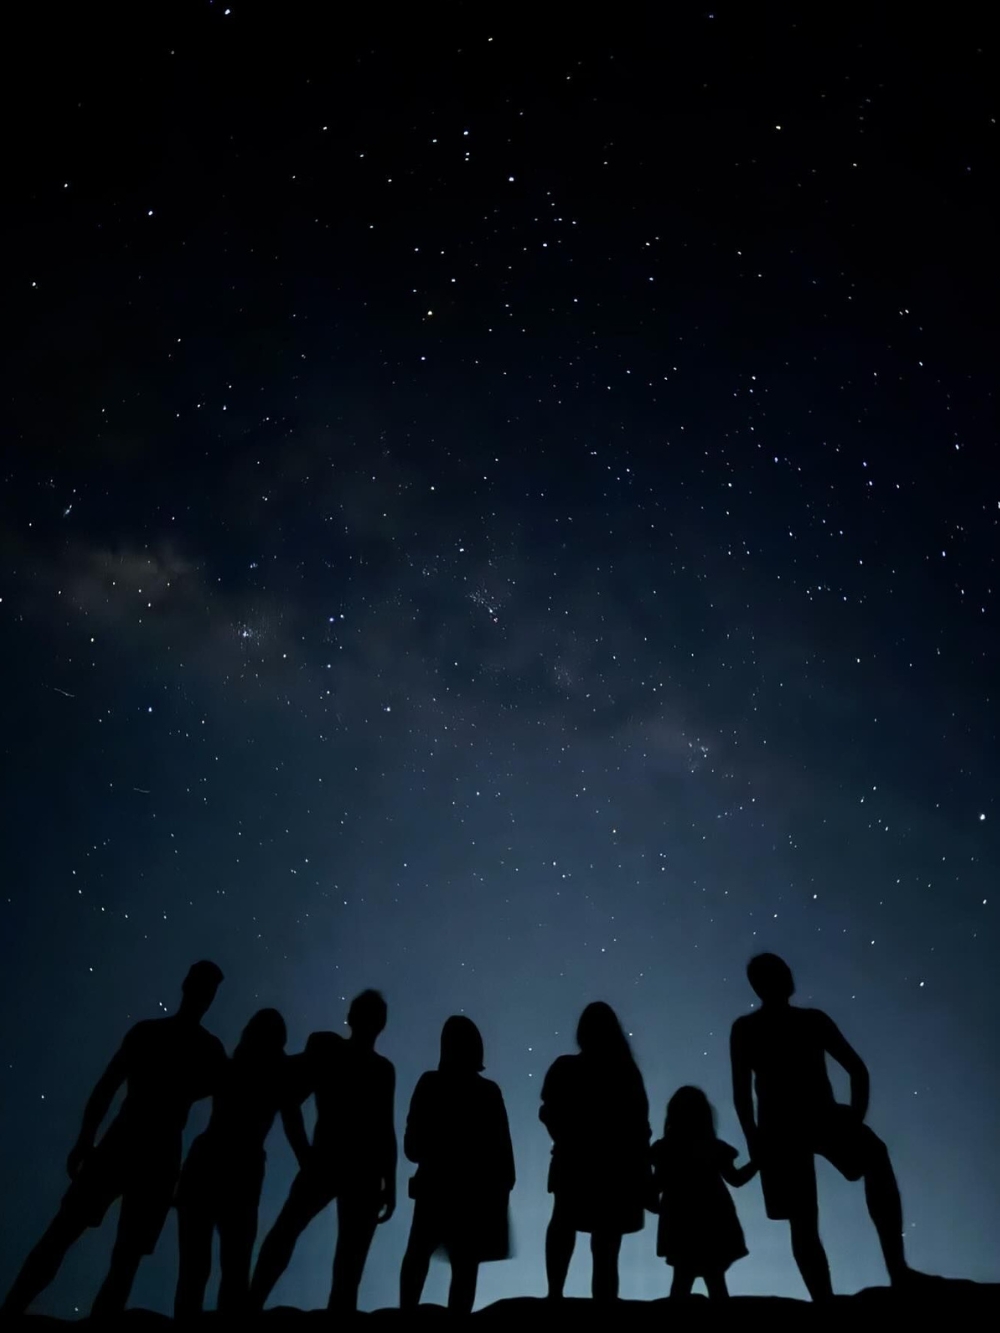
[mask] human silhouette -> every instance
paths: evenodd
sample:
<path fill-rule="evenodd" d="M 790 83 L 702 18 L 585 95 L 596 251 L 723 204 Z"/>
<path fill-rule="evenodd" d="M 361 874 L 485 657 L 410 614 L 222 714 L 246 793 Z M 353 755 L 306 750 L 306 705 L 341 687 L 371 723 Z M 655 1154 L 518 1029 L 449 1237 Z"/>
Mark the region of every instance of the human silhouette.
<path fill-rule="evenodd" d="M 355 998 L 348 1012 L 349 1039 L 330 1033 L 312 1033 L 305 1052 L 306 1079 L 301 1096 L 314 1095 L 316 1120 L 312 1143 L 292 1184 L 288 1198 L 261 1247 L 250 1288 L 250 1308 L 260 1310 L 287 1266 L 299 1237 L 312 1220 L 336 1198 L 338 1235 L 328 1309 L 343 1312 L 355 1311 L 361 1278 L 376 1226 L 389 1220 L 395 1210 L 397 1149 L 394 1121 L 395 1072 L 393 1065 L 373 1048 L 387 1021 L 387 1005 L 378 991 L 366 990 Z"/>
<path fill-rule="evenodd" d="M 869 1076 L 866 1066 L 825 1012 L 791 1005 L 795 988 L 791 970 L 781 957 L 766 953 L 752 958 L 747 968 L 748 982 L 761 1001 L 761 1009 L 736 1019 L 730 1036 L 734 1102 L 751 1158 L 759 1164 L 767 1217 L 789 1221 L 793 1254 L 812 1300 L 825 1301 L 833 1297 L 828 1261 L 819 1236 L 815 1154 L 823 1155 L 847 1180 L 864 1179 L 867 1206 L 880 1241 L 890 1280 L 895 1287 L 913 1277 L 904 1256 L 902 1209 L 896 1180 L 886 1146 L 864 1122 L 869 1103 Z M 850 1106 L 835 1102 L 826 1064 L 828 1054 L 843 1067 L 850 1077 Z"/>
<path fill-rule="evenodd" d="M 88 1227 L 99 1226 L 113 1201 L 122 1199 L 110 1269 L 92 1307 L 92 1317 L 112 1316 L 124 1310 L 142 1257 L 153 1252 L 172 1202 L 181 1163 L 183 1130 L 193 1103 L 214 1093 L 226 1061 L 222 1043 L 200 1025 L 223 978 L 216 964 L 204 961 L 194 964 L 183 983 L 181 1004 L 174 1015 L 135 1024 L 97 1083 L 86 1106 L 79 1136 L 68 1157 L 67 1169 L 71 1182 L 53 1222 L 29 1255 L 4 1302 L 3 1314 L 23 1314 L 55 1277 L 67 1252 Z M 127 1089 L 121 1109 L 95 1148 L 95 1138 L 121 1086 Z"/>
<path fill-rule="evenodd" d="M 668 1103 L 663 1136 L 652 1148 L 654 1209 L 659 1215 L 656 1252 L 674 1269 L 671 1298 L 689 1297 L 696 1277 L 702 1277 L 710 1298 L 728 1297 L 725 1273 L 732 1263 L 749 1253 L 727 1184 L 738 1188 L 752 1178 L 757 1169 L 753 1161 L 739 1168 L 735 1167 L 738 1150 L 716 1137 L 714 1110 L 701 1089 L 685 1085 L 676 1091 Z"/>
<path fill-rule="evenodd" d="M 544 1082 L 539 1115 L 554 1141 L 547 1189 L 554 1195 L 553 1210 L 546 1237 L 546 1265 L 549 1298 L 561 1299 L 578 1232 L 590 1233 L 593 1264 L 592 1296 L 600 1301 L 618 1298 L 618 1258 L 623 1234 L 641 1231 L 650 1190 L 648 1153 L 651 1134 L 645 1086 L 618 1018 L 609 1005 L 597 1001 L 584 1008 L 577 1029 L 578 1054 L 560 1056 L 549 1069 Z"/>
<path fill-rule="evenodd" d="M 284 1020 L 277 1010 L 269 1008 L 258 1011 L 249 1021 L 215 1091 L 209 1127 L 194 1141 L 182 1168 L 176 1201 L 178 1215 L 179 1273 L 175 1299 L 175 1319 L 200 1314 L 211 1269 L 213 1234 L 218 1231 L 221 1274 L 217 1305 L 220 1312 L 234 1314 L 244 1311 L 248 1296 L 252 1253 L 257 1233 L 258 1211 L 266 1164 L 264 1143 L 280 1110 L 288 1139 L 301 1163 L 309 1152 L 299 1098 L 292 1086 L 292 1061 L 284 1054 L 287 1036 Z"/>
<path fill-rule="evenodd" d="M 404 1311 L 418 1306 L 433 1252 L 443 1247 L 449 1258 L 452 1272 L 447 1308 L 460 1314 L 472 1313 L 480 1263 L 510 1257 L 508 1203 L 515 1181 L 513 1152 L 504 1100 L 497 1084 L 480 1076 L 485 1064 L 482 1036 L 470 1018 L 453 1015 L 445 1022 L 441 1036 L 439 1067 L 422 1075 L 412 1097 L 404 1137 L 404 1155 L 419 1168 L 410 1182 L 410 1194 L 415 1202 L 411 1229 L 400 1277 L 400 1306 Z"/>

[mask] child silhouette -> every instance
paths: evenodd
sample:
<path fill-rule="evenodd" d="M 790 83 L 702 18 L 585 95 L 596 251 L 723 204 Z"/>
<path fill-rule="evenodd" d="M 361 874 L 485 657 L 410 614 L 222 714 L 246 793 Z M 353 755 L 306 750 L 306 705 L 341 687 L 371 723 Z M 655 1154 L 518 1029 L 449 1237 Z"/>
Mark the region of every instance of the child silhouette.
<path fill-rule="evenodd" d="M 734 1165 L 738 1150 L 715 1137 L 715 1113 L 703 1090 L 686 1085 L 673 1094 L 667 1106 L 663 1138 L 652 1146 L 654 1212 L 658 1213 L 657 1252 L 674 1270 L 670 1297 L 689 1297 L 696 1277 L 702 1277 L 710 1297 L 728 1297 L 725 1273 L 731 1264 L 748 1253 L 734 1204 L 724 1181 L 737 1188 L 751 1179 L 758 1169 L 752 1161 L 738 1169 Z"/>

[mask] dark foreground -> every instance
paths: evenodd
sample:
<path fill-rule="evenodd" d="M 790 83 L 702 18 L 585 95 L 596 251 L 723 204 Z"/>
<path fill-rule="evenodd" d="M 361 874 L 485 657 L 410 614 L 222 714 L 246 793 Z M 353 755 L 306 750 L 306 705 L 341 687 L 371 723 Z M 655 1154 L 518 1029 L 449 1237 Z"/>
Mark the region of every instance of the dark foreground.
<path fill-rule="evenodd" d="M 685 1307 L 664 1299 L 650 1302 L 622 1301 L 609 1308 L 596 1307 L 591 1301 L 569 1299 L 556 1306 L 537 1298 L 516 1298 L 498 1302 L 471 1315 L 478 1328 L 523 1331 L 526 1327 L 560 1329 L 565 1326 L 633 1330 L 725 1329 L 740 1333 L 775 1333 L 813 1327 L 835 1328 L 852 1333 L 858 1328 L 911 1329 L 927 1323 L 959 1333 L 987 1326 L 1000 1327 L 1000 1285 L 938 1279 L 925 1282 L 913 1294 L 904 1296 L 883 1288 L 872 1288 L 852 1296 L 837 1297 L 829 1309 L 820 1309 L 802 1300 L 762 1297 L 735 1297 L 719 1305 L 697 1295 Z M 390 1327 L 402 1333 L 409 1327 L 447 1326 L 455 1322 L 442 1307 L 430 1305 L 404 1317 L 396 1308 L 358 1314 L 350 1322 L 370 1328 Z M 280 1306 L 251 1322 L 260 1325 L 264 1333 L 281 1333 L 285 1328 L 303 1333 L 331 1327 L 326 1311 L 304 1311 Z M 139 1309 L 129 1311 L 121 1321 L 133 1333 L 172 1327 L 173 1321 L 162 1315 Z M 39 1315 L 7 1322 L 6 1326 L 40 1330 L 70 1326 L 70 1322 Z M 226 1325 L 212 1313 L 197 1321 L 197 1328 L 221 1329 Z"/>

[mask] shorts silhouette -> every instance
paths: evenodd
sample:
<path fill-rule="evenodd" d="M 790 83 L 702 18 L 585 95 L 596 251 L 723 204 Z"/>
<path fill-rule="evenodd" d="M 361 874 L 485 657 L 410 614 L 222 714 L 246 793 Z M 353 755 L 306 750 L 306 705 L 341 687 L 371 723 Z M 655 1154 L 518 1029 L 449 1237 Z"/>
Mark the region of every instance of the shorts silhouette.
<path fill-rule="evenodd" d="M 773 1220 L 786 1220 L 817 1208 L 815 1156 L 823 1156 L 849 1181 L 857 1181 L 864 1173 L 865 1165 L 879 1141 L 872 1130 L 860 1120 L 849 1106 L 836 1104 L 810 1118 L 807 1123 L 763 1124 L 759 1131 L 754 1155 L 759 1163 L 762 1188 L 767 1216 Z"/>
<path fill-rule="evenodd" d="M 63 1210 L 91 1227 L 100 1226 L 109 1208 L 117 1199 L 121 1199 L 119 1234 L 128 1236 L 142 1254 L 153 1253 L 172 1204 L 181 1164 L 181 1140 L 163 1145 L 138 1144 L 129 1136 L 111 1128 L 85 1160 L 63 1198 Z"/>

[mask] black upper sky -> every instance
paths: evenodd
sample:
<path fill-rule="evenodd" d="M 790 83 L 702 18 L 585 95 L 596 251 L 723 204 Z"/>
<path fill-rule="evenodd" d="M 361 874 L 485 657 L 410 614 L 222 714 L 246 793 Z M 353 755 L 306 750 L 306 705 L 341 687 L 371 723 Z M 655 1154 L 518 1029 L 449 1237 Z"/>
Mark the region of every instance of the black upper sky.
<path fill-rule="evenodd" d="M 995 1280 L 1000 1188 L 997 1136 L 997 586 L 997 62 L 986 20 L 964 11 L 767 5 L 644 7 L 596 22 L 462 7 L 400 25 L 388 8 L 346 21 L 335 7 L 178 3 L 38 8 L 7 27 L 0 525 L 3 874 L 0 889 L 0 1286 L 4 1288 L 65 1188 L 63 1163 L 90 1087 L 130 1022 L 173 1007 L 188 963 L 209 955 L 227 976 L 207 1023 L 230 1047 L 255 1007 L 277 1004 L 298 1050 L 311 1030 L 338 1026 L 362 986 L 382 987 L 391 1011 L 382 1047 L 399 1071 L 398 1121 L 452 1011 L 473 1016 L 509 1108 L 517 1156 L 516 1259 L 484 1269 L 479 1299 L 542 1291 L 548 1139 L 536 1116 L 541 1079 L 591 998 L 609 999 L 632 1034 L 659 1128 L 669 1092 L 693 1081 L 717 1104 L 721 1135 L 740 1145 L 728 1085 L 728 1026 L 753 1000 L 742 969 L 765 946 L 789 958 L 804 1002 L 827 1008 L 872 1068 L 872 1125 L 888 1140 L 901 1182 L 912 1261 L 929 1270 Z M 823 1229 L 840 1291 L 883 1280 L 861 1192 L 821 1168 Z M 751 1253 L 731 1273 L 731 1290 L 802 1295 L 784 1226 L 765 1221 L 757 1181 L 737 1195 Z M 90 1303 L 111 1243 L 108 1227 L 82 1242 L 39 1308 L 65 1314 Z M 276 1299 L 324 1303 L 334 1221 L 310 1229 Z M 409 1215 L 402 1168 L 400 1212 L 374 1243 L 361 1303 L 392 1304 Z M 668 1284 L 650 1225 L 623 1248 L 623 1295 L 660 1296 Z M 176 1264 L 172 1223 L 136 1286 L 136 1302 L 168 1310 Z M 270 1222 L 290 1180 L 291 1156 L 275 1132 L 261 1222 Z"/>

